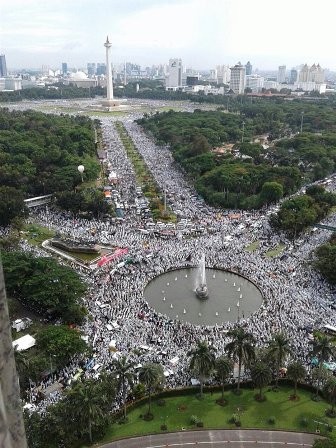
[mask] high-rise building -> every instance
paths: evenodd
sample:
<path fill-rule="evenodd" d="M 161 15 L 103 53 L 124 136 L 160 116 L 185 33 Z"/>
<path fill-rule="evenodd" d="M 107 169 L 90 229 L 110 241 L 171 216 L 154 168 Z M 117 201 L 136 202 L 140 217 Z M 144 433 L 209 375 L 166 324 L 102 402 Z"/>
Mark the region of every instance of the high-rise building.
<path fill-rule="evenodd" d="M 105 75 L 106 73 L 106 64 L 104 63 L 97 63 L 97 67 L 96 72 L 97 75 Z"/>
<path fill-rule="evenodd" d="M 301 68 L 299 75 L 299 82 L 308 82 L 309 76 L 309 68 L 307 64 L 304 64 Z"/>
<path fill-rule="evenodd" d="M 174 89 L 182 87 L 182 60 L 180 59 L 174 58 L 176 59 L 170 59 L 169 62 L 169 68 L 168 77 L 166 81 L 166 88 L 169 89 Z"/>
<path fill-rule="evenodd" d="M 298 71 L 294 68 L 292 68 L 290 72 L 290 84 L 294 84 L 298 79 Z"/>
<path fill-rule="evenodd" d="M 0 77 L 7 77 L 7 74 L 6 59 L 4 54 L 0 54 Z"/>
<path fill-rule="evenodd" d="M 251 89 L 252 93 L 257 93 L 261 92 L 263 87 L 264 87 L 264 78 L 258 75 L 246 75 L 246 87 Z"/>
<path fill-rule="evenodd" d="M 252 65 L 249 60 L 245 66 L 246 70 L 246 76 L 248 76 L 252 74 Z"/>
<path fill-rule="evenodd" d="M 228 65 L 218 65 L 217 67 L 216 65 L 217 75 L 217 79 L 219 84 L 229 84 L 230 80 L 230 69 Z"/>
<path fill-rule="evenodd" d="M 324 71 L 321 67 L 320 64 L 312 64 L 314 65 L 310 67 L 309 73 L 309 77 L 308 81 L 314 82 L 317 83 L 323 83 L 324 81 Z"/>
<path fill-rule="evenodd" d="M 278 71 L 277 80 L 278 83 L 284 83 L 286 80 L 286 66 L 284 65 L 282 65 L 278 67 Z"/>
<path fill-rule="evenodd" d="M 231 70 L 230 85 L 230 90 L 231 90 L 236 94 L 242 94 L 244 93 L 245 85 L 245 75 L 246 71 L 245 66 L 243 66 L 239 61 L 235 66 L 230 69 Z"/>
<path fill-rule="evenodd" d="M 63 62 L 62 65 L 62 75 L 65 76 L 67 75 L 68 71 L 68 67 L 66 62 Z"/>
<path fill-rule="evenodd" d="M 96 63 L 87 63 L 87 68 L 88 76 L 91 77 L 95 75 L 96 73 Z"/>

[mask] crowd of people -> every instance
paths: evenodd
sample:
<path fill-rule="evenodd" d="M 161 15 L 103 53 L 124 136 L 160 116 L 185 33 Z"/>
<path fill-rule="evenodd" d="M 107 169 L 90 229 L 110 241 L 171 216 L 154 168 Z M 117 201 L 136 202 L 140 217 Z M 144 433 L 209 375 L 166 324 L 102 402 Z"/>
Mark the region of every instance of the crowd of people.
<path fill-rule="evenodd" d="M 166 378 L 166 386 L 172 388 L 190 384 L 191 378 L 186 353 L 202 338 L 217 349 L 218 356 L 224 352 L 228 340 L 226 333 L 238 322 L 225 322 L 221 325 L 197 326 L 160 314 L 146 302 L 144 291 L 149 281 L 168 270 L 196 264 L 204 253 L 207 266 L 233 271 L 246 277 L 257 285 L 263 296 L 262 306 L 247 318 L 240 318 L 239 324 L 254 335 L 259 347 L 264 346 L 276 332 L 283 331 L 289 336 L 294 357 L 308 365 L 312 329 L 327 324 L 336 326 L 335 297 L 331 288 L 311 266 L 315 248 L 329 239 L 330 233 L 324 230 L 307 231 L 296 244 L 286 239 L 285 235 L 274 233 L 268 223 L 269 214 L 276 210 L 276 206 L 252 212 L 233 211 L 226 213 L 208 206 L 199 197 L 173 159 L 169 147 L 158 147 L 133 120 L 125 119 L 123 123 L 130 137 L 162 190 L 166 190 L 170 208 L 180 220 L 187 220 L 205 230 L 199 235 L 188 237 L 178 230 L 165 240 L 157 234 L 146 234 L 140 231 L 152 220 L 137 215 L 133 206 L 125 210 L 122 220 L 98 220 L 74 219 L 72 215 L 46 207 L 32 210 L 29 220 L 54 230 L 64 237 L 129 249 L 127 256 L 132 258 L 133 264 L 120 264 L 120 258 L 101 267 L 72 264 L 89 286 L 87 295 L 83 299 L 89 314 L 81 329 L 94 351 L 94 365 L 101 365 L 100 369 L 84 369 L 83 377 L 96 377 L 98 371 L 111 368 L 111 360 L 124 354 L 135 361 L 138 367 L 149 361 L 163 364 Z M 102 134 L 109 164 L 118 175 L 119 183 L 117 187 L 121 200 L 130 204 L 134 203 L 137 184 L 134 169 L 127 157 L 113 118 L 100 118 L 102 125 Z M 88 359 L 76 358 L 71 364 L 43 381 L 44 389 L 56 381 L 67 385 L 80 366 L 87 365 Z M 35 404 L 38 410 L 43 411 L 47 405 L 59 399 L 60 393 L 56 392 Z M 285 245 L 279 256 L 267 257 L 267 252 L 280 244 Z M 45 256 L 45 250 L 32 248 L 23 240 L 22 249 L 33 250 Z M 324 221 L 336 226 L 335 214 Z M 327 187 L 332 190 L 336 189 L 336 178 Z M 245 250 L 255 243 L 254 250 Z"/>

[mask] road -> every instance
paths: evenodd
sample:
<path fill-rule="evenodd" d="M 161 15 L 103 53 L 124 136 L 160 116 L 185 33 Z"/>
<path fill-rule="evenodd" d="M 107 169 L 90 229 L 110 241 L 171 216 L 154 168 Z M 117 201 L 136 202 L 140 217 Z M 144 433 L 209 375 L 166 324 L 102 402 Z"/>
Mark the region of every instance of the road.
<path fill-rule="evenodd" d="M 304 447 L 311 447 L 318 436 L 314 434 L 274 431 L 250 430 L 212 430 L 208 431 L 193 431 L 152 435 L 122 440 L 114 442 L 101 446 L 101 448 L 156 448 L 177 447 L 184 448 L 198 446 L 206 448 L 250 448 L 254 447 L 263 448 L 281 448 L 289 445 L 291 448 Z"/>

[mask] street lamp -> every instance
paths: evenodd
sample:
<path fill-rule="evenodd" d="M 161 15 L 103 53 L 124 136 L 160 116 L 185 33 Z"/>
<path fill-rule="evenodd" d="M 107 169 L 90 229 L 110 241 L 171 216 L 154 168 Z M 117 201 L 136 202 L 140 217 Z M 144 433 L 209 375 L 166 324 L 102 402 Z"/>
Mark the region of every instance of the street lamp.
<path fill-rule="evenodd" d="M 84 169 L 85 169 L 83 165 L 79 165 L 78 168 L 78 170 L 81 175 L 81 180 L 83 183 L 83 175 Z"/>

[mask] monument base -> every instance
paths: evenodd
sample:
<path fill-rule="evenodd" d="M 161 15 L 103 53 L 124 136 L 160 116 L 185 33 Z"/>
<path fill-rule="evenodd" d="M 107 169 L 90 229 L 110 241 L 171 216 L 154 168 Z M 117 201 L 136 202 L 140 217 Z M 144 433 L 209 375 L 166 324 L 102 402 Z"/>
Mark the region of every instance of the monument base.
<path fill-rule="evenodd" d="M 109 99 L 105 99 L 101 102 L 102 106 L 103 106 L 107 108 L 112 108 L 117 107 L 121 105 L 122 101 L 118 99 L 114 99 L 108 100 Z"/>

